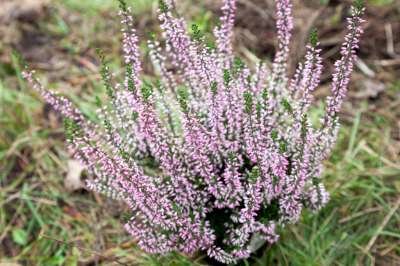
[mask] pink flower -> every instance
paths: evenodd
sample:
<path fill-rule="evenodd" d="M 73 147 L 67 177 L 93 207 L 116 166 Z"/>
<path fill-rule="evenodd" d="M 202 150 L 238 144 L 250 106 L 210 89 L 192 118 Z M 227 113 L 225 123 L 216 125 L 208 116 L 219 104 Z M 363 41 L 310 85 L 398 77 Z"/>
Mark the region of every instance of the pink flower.
<path fill-rule="evenodd" d="M 276 0 L 278 49 L 270 71 L 264 63 L 253 69 L 234 57 L 232 41 L 236 6 L 236 0 L 223 0 L 221 23 L 214 31 L 216 47 L 207 47 L 200 36 L 192 38 L 185 20 L 175 16 L 175 1 L 161 1 L 158 15 L 165 42 L 149 41 L 150 56 L 161 80 L 152 84 L 142 78 L 138 36 L 133 28 L 134 21 L 129 8 L 122 8 L 121 15 L 124 59 L 126 70 L 124 82 L 114 86 L 107 65 L 103 67 L 102 74 L 110 101 L 98 109 L 100 125 L 92 123 L 67 99 L 43 88 L 31 70 L 22 74 L 52 107 L 65 117 L 68 145 L 74 157 L 86 165 L 94 180 L 87 183 L 88 188 L 124 202 L 130 207 L 132 216 L 125 225 L 126 230 L 135 238 L 142 249 L 150 253 L 162 253 L 177 251 L 192 254 L 198 251 L 205 251 L 211 257 L 223 263 L 232 263 L 250 256 L 253 249 L 251 242 L 257 238 L 272 244 L 278 240 L 277 227 L 298 221 L 304 207 L 317 211 L 329 201 L 329 195 L 320 179 L 323 164 L 336 140 L 338 128 L 338 113 L 346 95 L 362 28 L 363 9 L 353 7 L 348 23 L 348 30 L 332 80 L 331 90 L 321 128 L 315 129 L 308 118 L 308 109 L 313 100 L 312 93 L 320 83 L 322 64 L 318 42 L 314 40 L 307 47 L 304 63 L 300 63 L 293 78 L 289 78 L 287 69 L 291 32 L 293 28 L 292 5 L 290 0 Z"/>

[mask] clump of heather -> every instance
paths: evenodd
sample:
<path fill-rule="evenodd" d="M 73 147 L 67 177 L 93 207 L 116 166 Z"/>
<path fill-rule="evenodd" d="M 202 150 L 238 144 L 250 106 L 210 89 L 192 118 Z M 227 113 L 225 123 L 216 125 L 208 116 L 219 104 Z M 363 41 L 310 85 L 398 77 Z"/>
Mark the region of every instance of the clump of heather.
<path fill-rule="evenodd" d="M 331 94 L 326 101 L 326 111 L 318 125 L 311 125 L 308 113 L 313 100 L 313 91 L 319 86 L 322 69 L 321 53 L 315 31 L 311 36 L 303 63 L 299 64 L 293 77 L 289 77 L 287 64 L 293 24 L 291 0 L 276 0 L 276 15 L 278 50 L 271 66 L 262 62 L 256 66 L 248 66 L 234 55 L 232 39 L 236 6 L 236 0 L 223 0 L 221 23 L 214 29 L 215 45 L 207 45 L 205 38 L 194 24 L 191 29 L 185 20 L 178 16 L 172 0 L 160 1 L 158 16 L 163 34 L 163 42 L 152 40 L 148 42 L 151 59 L 160 79 L 148 80 L 141 78 L 142 66 L 136 33 L 132 26 L 134 22 L 130 9 L 122 2 L 120 14 L 122 23 L 124 60 L 126 68 L 124 81 L 114 86 L 109 69 L 104 63 L 101 71 L 109 100 L 105 105 L 98 101 L 100 124 L 89 121 L 70 101 L 43 88 L 32 72 L 26 71 L 24 75 L 51 105 L 64 116 L 68 143 L 74 157 L 84 163 L 94 178 L 87 182 L 87 187 L 123 201 L 131 208 L 131 217 L 124 227 L 135 238 L 142 249 L 150 253 L 182 252 L 190 255 L 198 251 L 207 252 L 208 256 L 224 263 L 231 263 L 249 256 L 254 250 L 256 241 L 274 242 L 278 240 L 277 227 L 298 221 L 303 207 L 316 211 L 327 203 L 329 196 L 320 179 L 324 162 L 335 142 L 339 126 L 338 114 L 347 91 L 362 28 L 363 8 L 359 1 L 351 9 L 351 16 L 347 19 L 348 31 L 341 49 L 341 58 L 336 62 L 331 85 Z"/>

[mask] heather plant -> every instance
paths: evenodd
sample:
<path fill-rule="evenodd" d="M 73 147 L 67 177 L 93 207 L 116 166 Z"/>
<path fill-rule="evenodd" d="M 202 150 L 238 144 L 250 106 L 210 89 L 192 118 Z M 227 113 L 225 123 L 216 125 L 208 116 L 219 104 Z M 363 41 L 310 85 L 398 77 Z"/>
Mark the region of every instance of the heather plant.
<path fill-rule="evenodd" d="M 361 1 L 356 2 L 347 21 L 348 32 L 341 49 L 341 58 L 336 62 L 331 85 L 331 94 L 326 101 L 326 109 L 320 123 L 312 125 L 308 115 L 314 92 L 319 84 L 322 71 L 321 53 L 316 32 L 312 32 L 303 63 L 299 63 L 292 78 L 288 73 L 288 61 L 293 23 L 291 2 L 287 0 L 276 0 L 276 17 L 278 49 L 271 66 L 262 62 L 255 66 L 249 66 L 235 56 L 232 43 L 236 0 L 223 0 L 222 13 L 219 24 L 214 30 L 215 44 L 211 45 L 196 25 L 190 27 L 178 13 L 172 0 L 160 1 L 158 12 L 163 38 L 161 43 L 152 38 L 148 43 L 151 60 L 160 79 L 141 79 L 142 64 L 131 10 L 121 1 L 121 15 L 124 59 L 126 69 L 123 82 L 115 85 L 103 54 L 99 53 L 103 63 L 101 72 L 108 97 L 107 104 L 98 100 L 100 124 L 91 121 L 67 99 L 43 88 L 32 71 L 25 71 L 24 76 L 52 107 L 64 116 L 68 146 L 73 156 L 84 164 L 92 177 L 87 182 L 88 188 L 124 202 L 130 207 L 132 216 L 125 224 L 126 230 L 136 239 L 143 250 L 150 253 L 163 253 L 177 251 L 190 255 L 200 251 L 223 263 L 231 263 L 250 256 L 260 242 L 274 243 L 279 239 L 277 228 L 298 221 L 304 207 L 318 212 L 328 201 L 329 195 L 321 181 L 323 162 L 328 156 L 335 142 L 339 126 L 338 115 L 347 90 L 361 33 L 362 15 L 364 11 Z"/>

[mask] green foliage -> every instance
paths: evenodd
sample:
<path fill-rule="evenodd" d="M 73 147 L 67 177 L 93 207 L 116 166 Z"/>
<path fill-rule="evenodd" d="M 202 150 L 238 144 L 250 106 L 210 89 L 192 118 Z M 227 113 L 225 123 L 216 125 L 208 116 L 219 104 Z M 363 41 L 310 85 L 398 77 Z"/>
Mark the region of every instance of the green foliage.
<path fill-rule="evenodd" d="M 382 6 L 391 4 L 395 1 L 393 0 L 369 0 L 369 3 L 373 4 L 371 5 Z"/>
<path fill-rule="evenodd" d="M 118 0 L 119 4 L 119 8 L 123 11 L 126 12 L 127 10 L 127 5 L 125 1 L 123 0 Z"/>
<path fill-rule="evenodd" d="M 234 61 L 233 70 L 234 71 L 232 71 L 234 75 L 238 74 L 245 66 L 244 62 L 238 57 L 235 57 Z"/>
<path fill-rule="evenodd" d="M 278 132 L 276 130 L 272 130 L 271 133 L 271 137 L 274 142 L 278 139 L 279 135 L 278 137 Z"/>
<path fill-rule="evenodd" d="M 177 92 L 178 94 L 178 101 L 180 105 L 183 112 L 187 112 L 188 110 L 188 105 L 189 93 L 187 89 L 188 88 L 183 87 L 179 87 Z"/>
<path fill-rule="evenodd" d="M 18 84 L 21 89 L 23 89 L 25 88 L 24 81 L 22 77 L 22 70 L 26 65 L 22 57 L 18 52 L 14 50 L 11 55 L 11 60 L 13 68 L 14 66 L 16 76 L 18 81 Z"/>
<path fill-rule="evenodd" d="M 264 88 L 262 92 L 262 98 L 265 102 L 267 100 L 269 95 L 268 94 L 268 89 L 266 88 Z"/>
<path fill-rule="evenodd" d="M 70 141 L 81 134 L 81 130 L 78 124 L 74 121 L 68 118 L 65 118 L 64 121 L 64 130 L 65 128 L 66 139 Z"/>
<path fill-rule="evenodd" d="M 162 0 L 159 0 L 159 7 L 162 13 L 163 12 L 165 13 L 169 11 L 168 5 Z"/>
<path fill-rule="evenodd" d="M 162 256 L 144 254 L 134 245 L 127 245 L 131 239 L 120 225 L 120 217 L 111 216 L 113 206 L 119 206 L 117 202 L 111 204 L 92 194 L 66 191 L 63 183 L 68 157 L 58 128 L 47 130 L 48 115 L 35 93 L 25 89 L 24 81 L 20 77 L 19 59 L 15 56 L 10 66 L 1 65 L 0 78 L 0 233 L 6 235 L 0 247 L 0 262 L 11 260 L 23 261 L 33 265 L 76 265 L 89 258 L 97 257 L 95 247 L 101 237 L 112 254 L 104 265 L 118 264 L 112 259 L 116 258 L 129 265 L 164 265 L 168 266 L 201 265 L 202 257 L 189 258 L 181 254 L 172 253 Z M 326 162 L 326 177 L 332 200 L 324 210 L 316 215 L 306 214 L 301 223 L 286 228 L 278 244 L 261 251 L 264 256 L 250 259 L 242 265 L 319 265 L 363 265 L 391 263 L 389 254 L 381 260 L 381 251 L 387 251 L 394 256 L 399 256 L 400 252 L 398 226 L 400 222 L 398 210 L 390 219 L 382 231 L 378 230 L 400 192 L 400 186 L 397 180 L 400 175 L 399 161 L 391 155 L 396 143 L 393 137 L 395 130 L 392 115 L 398 114 L 394 106 L 386 112 L 363 112 L 355 104 L 353 119 L 345 121 L 340 134 L 340 140 L 330 161 Z M 61 4 L 79 11 L 84 15 L 98 15 L 100 11 L 111 8 L 115 11 L 117 1 L 103 0 L 82 1 L 78 0 L 64 0 Z M 144 0 L 126 1 L 134 7 L 134 13 L 149 7 L 156 1 Z M 392 99 L 396 99 L 400 86 L 398 81 L 384 92 Z M 97 92 L 96 102 L 101 105 L 101 95 L 98 82 L 88 76 L 87 81 Z M 278 209 L 270 208 L 259 215 L 266 217 L 265 222 L 275 218 Z M 374 235 L 380 243 L 364 254 L 363 250 Z M 369 0 L 368 4 L 379 5 L 391 4 L 393 0 Z M 316 121 L 323 105 L 315 107 L 309 118 Z M 93 98 L 78 97 L 73 101 L 82 106 L 87 101 L 94 102 Z M 213 82 L 210 86 L 211 91 L 217 91 L 217 83 Z M 205 32 L 203 24 L 195 21 L 201 31 Z M 262 96 L 265 101 L 269 98 L 266 89 Z M 278 133 L 273 131 L 271 137 L 278 140 Z M 187 100 L 188 94 L 184 92 L 179 97 Z M 13 253 L 8 252 L 3 243 L 7 244 Z M 78 74 L 83 69 L 75 69 Z M 102 216 L 102 223 L 97 222 Z M 66 83 L 60 83 L 61 88 Z"/>
<path fill-rule="evenodd" d="M 128 77 L 128 89 L 130 92 L 134 92 L 136 91 L 136 87 L 135 83 L 133 79 L 133 70 L 131 65 L 129 63 L 126 67 L 126 77 Z"/>
<path fill-rule="evenodd" d="M 364 8 L 365 4 L 364 5 L 364 0 L 354 0 L 354 4 L 353 2 L 354 7 L 358 10 L 362 10 Z"/>
<path fill-rule="evenodd" d="M 153 94 L 153 87 L 150 83 L 146 82 L 144 82 L 143 87 L 142 85 L 141 92 L 142 96 L 145 101 L 148 101 Z"/>
<path fill-rule="evenodd" d="M 12 230 L 12 237 L 14 242 L 19 245 L 24 246 L 27 244 L 28 240 L 28 235 L 26 231 L 20 228 L 14 228 L 16 229 Z"/>
<path fill-rule="evenodd" d="M 400 191 L 390 185 L 396 175 L 400 174 L 400 168 L 396 169 L 382 163 L 383 156 L 374 152 L 380 150 L 379 146 L 388 141 L 390 137 L 380 129 L 372 122 L 367 122 L 360 111 L 355 117 L 352 125 L 344 125 L 339 135 L 342 136 L 331 160 L 327 163 L 326 178 L 331 195 L 331 201 L 318 215 L 306 213 L 300 224 L 294 226 L 290 226 L 284 231 L 279 243 L 264 253 L 263 257 L 256 260 L 252 265 L 273 265 L 278 261 L 285 265 L 289 264 L 294 266 L 307 265 L 371 265 L 374 255 L 364 255 L 363 250 L 374 235 L 378 235 L 380 240 L 390 246 L 389 242 L 400 237 L 396 231 L 396 226 L 400 221 L 400 216 L 394 215 L 388 223 L 383 232 L 379 232 L 378 228 L 384 218 L 393 206 L 394 202 L 390 198 L 396 199 L 396 194 Z M 400 247 L 395 247 L 398 255 L 400 251 Z"/>
<path fill-rule="evenodd" d="M 79 11 L 83 16 L 87 16 L 92 17 L 97 16 L 99 13 L 108 11 L 111 9 L 115 11 L 116 10 L 121 7 L 121 1 L 119 0 L 92 0 L 88 1 L 76 0 L 58 0 L 55 2 L 61 2 L 63 6 L 73 10 Z M 157 0 L 124 0 L 122 2 L 126 3 L 126 6 L 130 6 L 134 7 L 133 11 L 136 15 L 150 10 L 152 6 Z"/>
<path fill-rule="evenodd" d="M 218 87 L 218 83 L 215 81 L 214 80 L 211 84 L 211 92 L 215 95 L 217 92 Z"/>
<path fill-rule="evenodd" d="M 310 35 L 310 44 L 314 47 L 316 47 L 319 41 L 318 38 L 318 32 L 316 28 L 315 28 L 311 30 Z"/>
<path fill-rule="evenodd" d="M 282 99 L 281 103 L 285 110 L 286 111 L 289 113 L 292 113 L 293 111 L 292 107 L 288 100 L 286 99 Z"/>
<path fill-rule="evenodd" d="M 96 51 L 101 61 L 101 66 L 100 73 L 102 77 L 103 83 L 106 90 L 107 95 L 112 99 L 116 98 L 115 97 L 114 91 L 111 80 L 111 75 L 108 64 L 107 64 L 104 53 L 101 49 L 98 48 Z"/>
<path fill-rule="evenodd" d="M 192 31 L 193 39 L 197 41 L 201 41 L 203 37 L 203 35 L 197 24 L 192 24 L 192 28 L 191 26 Z"/>
<path fill-rule="evenodd" d="M 95 103 L 98 108 L 101 108 L 102 104 L 102 102 L 99 96 L 96 95 L 95 98 Z"/>
<path fill-rule="evenodd" d="M 253 96 L 251 92 L 245 92 L 243 97 L 244 97 L 245 112 L 249 114 L 251 114 L 253 109 Z"/>
<path fill-rule="evenodd" d="M 248 179 L 252 182 L 254 183 L 259 178 L 261 173 L 260 174 L 260 170 L 259 167 L 255 166 L 256 167 L 253 167 L 251 171 L 248 175 Z"/>
<path fill-rule="evenodd" d="M 231 82 L 232 79 L 230 71 L 228 69 L 224 69 L 223 77 L 224 81 L 224 85 L 227 87 L 228 87 L 230 82 Z"/>

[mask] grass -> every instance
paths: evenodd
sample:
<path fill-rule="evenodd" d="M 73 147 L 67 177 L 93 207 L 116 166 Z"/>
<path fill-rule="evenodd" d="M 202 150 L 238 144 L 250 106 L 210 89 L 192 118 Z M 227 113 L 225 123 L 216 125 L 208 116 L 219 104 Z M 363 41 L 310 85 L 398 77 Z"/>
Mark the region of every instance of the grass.
<path fill-rule="evenodd" d="M 126 209 L 117 203 L 83 190 L 72 192 L 66 191 L 63 183 L 68 157 L 63 144 L 63 136 L 58 115 L 47 109 L 36 94 L 29 90 L 20 77 L 16 57 L 10 56 L 9 63 L 0 63 L 0 263 L 19 263 L 23 265 L 90 265 L 97 263 L 104 265 L 194 265 L 201 264 L 201 258 L 194 260 L 178 254 L 171 254 L 165 257 L 147 255 L 139 251 L 133 240 L 122 230 L 121 215 Z M 400 111 L 397 105 L 390 104 L 398 100 L 399 82 L 388 85 L 383 97 L 389 104 L 384 104 L 375 112 L 371 111 L 372 102 L 366 101 L 355 103 L 349 116 L 344 120 L 338 143 L 330 159 L 326 164 L 325 179 L 332 198 L 327 207 L 317 214 L 305 212 L 300 223 L 283 228 L 280 243 L 269 248 L 257 259 L 253 258 L 242 265 L 398 265 L 400 261 L 400 212 L 398 208 L 400 189 L 400 161 L 394 148 L 398 146 L 393 126 Z M 57 12 L 41 27 L 52 36 L 57 36 L 57 45 L 66 49 L 66 57 L 77 58 L 83 54 L 90 59 L 92 54 L 84 54 L 87 47 L 106 47 L 115 56 L 119 51 L 117 38 L 110 40 L 97 34 L 112 27 L 117 28 L 117 23 L 110 25 L 105 22 L 91 26 L 96 12 L 105 12 L 116 5 L 107 0 L 87 1 L 66 0 L 63 5 L 56 4 L 56 9 L 82 15 L 81 27 L 70 23 Z M 67 74 L 77 77 L 78 81 L 66 81 L 62 78 L 50 78 L 47 82 L 50 87 L 59 87 L 62 92 L 72 97 L 74 101 L 90 114 L 94 101 L 89 95 L 101 94 L 101 87 L 96 73 L 78 64 L 71 64 Z M 135 12 L 149 12 L 152 3 L 142 0 L 143 6 Z M 208 27 L 208 20 L 200 16 L 199 21 Z M 81 87 L 78 92 L 71 84 Z M 76 45 L 77 39 L 86 41 Z"/>
<path fill-rule="evenodd" d="M 91 16 L 96 15 L 100 12 L 108 11 L 111 9 L 118 9 L 118 1 L 102 0 L 83 1 L 77 0 L 65 0 L 63 3 L 66 7 L 70 9 L 79 11 Z M 125 2 L 129 5 L 133 7 L 133 11 L 136 15 L 147 11 L 157 4 L 157 0 L 129 0 Z"/>
<path fill-rule="evenodd" d="M 267 265 L 272 265 L 274 261 L 281 261 L 290 262 L 290 265 L 374 265 L 380 254 L 386 254 L 389 250 L 398 255 L 400 251 L 399 238 L 399 232 L 400 212 L 393 213 L 386 225 L 382 223 L 394 207 L 399 201 L 399 188 L 393 185 L 400 173 L 399 164 L 382 158 L 386 155 L 378 150 L 388 144 L 388 139 L 378 137 L 382 135 L 381 129 L 375 128 L 363 119 L 363 113 L 359 111 L 352 126 L 344 126 L 341 131 L 341 138 L 331 160 L 327 163 L 326 180 L 332 198 L 329 204 L 316 216 L 309 214 L 304 215 L 302 223 L 291 227 L 283 236 L 281 242 L 272 249 L 266 257 Z M 369 243 L 376 236 L 378 237 L 373 248 Z M 398 257 L 393 259 L 392 263 L 399 262 Z M 342 152 L 348 149 L 344 156 Z"/>

